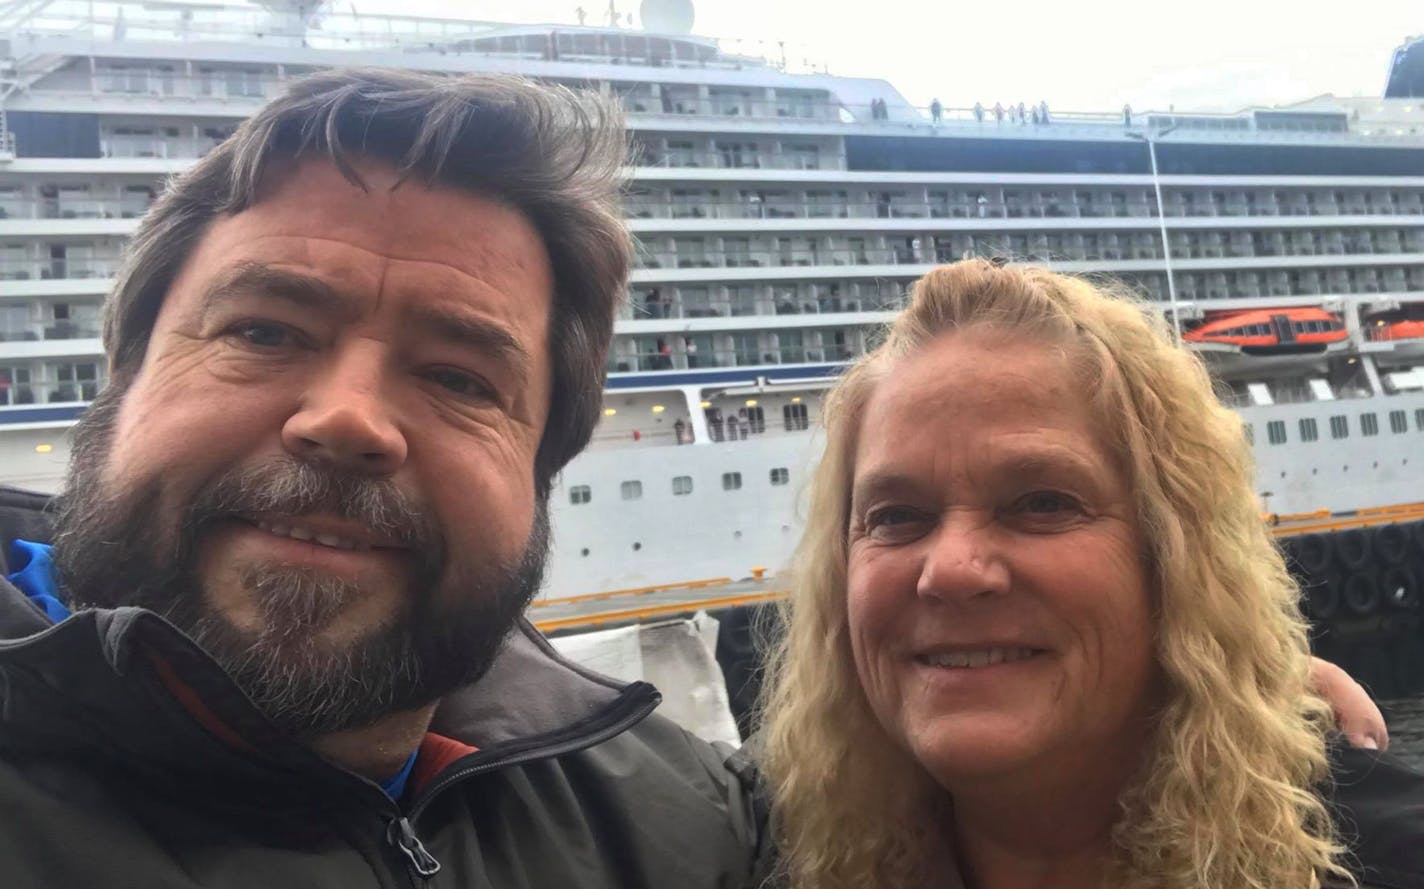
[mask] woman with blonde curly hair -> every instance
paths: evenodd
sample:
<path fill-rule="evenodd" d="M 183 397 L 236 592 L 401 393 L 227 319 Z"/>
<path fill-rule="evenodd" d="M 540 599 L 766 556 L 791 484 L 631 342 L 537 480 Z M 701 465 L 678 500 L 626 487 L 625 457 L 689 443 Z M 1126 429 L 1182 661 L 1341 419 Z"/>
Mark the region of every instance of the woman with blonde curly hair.
<path fill-rule="evenodd" d="M 1356 882 L 1355 844 L 1318 788 L 1328 779 L 1329 707 L 1311 691 L 1307 628 L 1297 609 L 1298 591 L 1260 518 L 1240 418 L 1218 402 L 1202 364 L 1172 341 L 1160 319 L 1137 303 L 1078 278 L 969 260 L 923 277 L 884 344 L 848 370 L 824 405 L 827 450 L 812 484 L 808 526 L 796 560 L 787 631 L 772 659 L 764 754 L 787 876 L 797 889 L 928 887 L 1159 887 L 1163 889 L 1299 889 Z M 1418 810 L 1390 839 L 1424 845 Z M 1424 886 L 1422 871 L 1370 885 Z"/>

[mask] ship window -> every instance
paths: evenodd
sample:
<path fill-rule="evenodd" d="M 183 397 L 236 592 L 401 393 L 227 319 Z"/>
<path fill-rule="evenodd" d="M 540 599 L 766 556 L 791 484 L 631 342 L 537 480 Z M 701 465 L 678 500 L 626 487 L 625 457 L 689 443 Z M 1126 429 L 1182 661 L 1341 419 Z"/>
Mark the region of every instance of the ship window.
<path fill-rule="evenodd" d="M 1424 432 L 1424 408 L 1415 410 L 1415 417 L 1416 431 Z"/>
<path fill-rule="evenodd" d="M 730 472 L 722 474 L 722 483 L 724 490 L 739 490 L 742 486 L 742 477 L 740 472 Z"/>
<path fill-rule="evenodd" d="M 634 500 L 641 499 L 643 491 L 641 481 L 635 480 L 630 480 L 621 482 L 621 495 L 623 500 Z"/>
<path fill-rule="evenodd" d="M 677 476 L 672 479 L 672 489 L 674 496 L 680 496 L 691 495 L 693 488 L 693 481 L 691 476 Z"/>
<path fill-rule="evenodd" d="M 586 485 L 579 485 L 570 488 L 570 502 L 575 505 L 586 504 L 590 502 L 591 498 L 591 488 Z"/>
<path fill-rule="evenodd" d="M 1286 429 L 1284 421 L 1271 421 L 1267 423 L 1268 439 L 1272 445 L 1282 444 L 1286 442 Z"/>
<path fill-rule="evenodd" d="M 785 485 L 789 483 L 789 468 L 779 467 L 770 469 L 770 485 L 777 486 Z"/>
<path fill-rule="evenodd" d="M 1254 425 L 1248 423 L 1244 425 L 1244 433 L 1246 441 L 1250 445 L 1254 445 L 1255 441 L 1254 432 Z"/>
<path fill-rule="evenodd" d="M 1407 432 L 1408 424 L 1406 412 L 1402 410 L 1394 410 L 1389 413 L 1391 429 L 1393 433 L 1398 434 Z"/>
<path fill-rule="evenodd" d="M 1335 415 L 1330 418 L 1331 435 L 1333 439 L 1343 439 L 1348 437 L 1348 427 L 1346 415 Z"/>
<path fill-rule="evenodd" d="M 1318 440 L 1318 432 L 1316 420 L 1313 418 L 1302 418 L 1299 422 L 1300 437 L 1303 442 L 1312 442 Z"/>
<path fill-rule="evenodd" d="M 1378 423 L 1376 414 L 1372 412 L 1360 414 L 1360 418 L 1361 434 L 1365 436 L 1373 436 L 1378 434 Z"/>
<path fill-rule="evenodd" d="M 800 403 L 783 405 L 784 428 L 788 431 L 800 431 L 808 429 L 809 424 L 807 406 Z"/>

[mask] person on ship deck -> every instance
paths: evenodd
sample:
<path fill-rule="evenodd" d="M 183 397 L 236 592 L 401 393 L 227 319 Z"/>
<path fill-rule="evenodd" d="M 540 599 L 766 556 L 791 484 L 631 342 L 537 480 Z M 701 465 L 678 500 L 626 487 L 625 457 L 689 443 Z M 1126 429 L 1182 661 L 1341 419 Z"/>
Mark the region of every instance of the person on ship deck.
<path fill-rule="evenodd" d="M 1424 779 L 1381 752 L 1347 749 L 1336 742 L 1330 710 L 1311 688 L 1306 626 L 1298 610 L 1298 590 L 1258 513 L 1242 420 L 1218 402 L 1200 361 L 1174 343 L 1154 311 L 1077 278 L 974 260 L 943 267 L 921 278 L 884 344 L 845 372 L 823 407 L 827 446 L 812 483 L 807 529 L 796 557 L 785 633 L 772 657 L 763 758 L 788 884 L 817 889 L 921 887 L 1154 887 L 1176 889 L 1358 885 L 1402 889 L 1424 885 Z"/>

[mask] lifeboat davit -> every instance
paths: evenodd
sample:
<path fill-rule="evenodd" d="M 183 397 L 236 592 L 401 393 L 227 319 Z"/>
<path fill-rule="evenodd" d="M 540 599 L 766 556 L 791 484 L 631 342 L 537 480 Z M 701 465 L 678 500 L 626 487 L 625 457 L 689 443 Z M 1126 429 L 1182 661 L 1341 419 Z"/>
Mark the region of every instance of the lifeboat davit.
<path fill-rule="evenodd" d="M 1349 337 L 1343 321 L 1336 315 L 1319 308 L 1300 308 L 1251 310 L 1217 316 L 1182 336 L 1188 342 L 1239 348 L 1242 353 L 1254 355 L 1273 355 L 1323 352 L 1328 346 L 1345 341 Z"/>

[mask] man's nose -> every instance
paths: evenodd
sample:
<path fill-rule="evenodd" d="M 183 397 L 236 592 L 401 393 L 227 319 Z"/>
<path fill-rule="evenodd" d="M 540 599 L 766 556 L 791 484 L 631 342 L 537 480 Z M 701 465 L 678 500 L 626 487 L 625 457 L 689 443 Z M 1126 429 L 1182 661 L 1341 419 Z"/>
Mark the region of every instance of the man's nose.
<path fill-rule="evenodd" d="M 349 471 L 379 476 L 392 475 L 405 461 L 409 447 L 383 383 L 382 359 L 376 347 L 348 349 L 334 357 L 307 386 L 298 409 L 287 419 L 282 431 L 282 442 L 287 451 L 298 457 L 324 460 Z"/>

